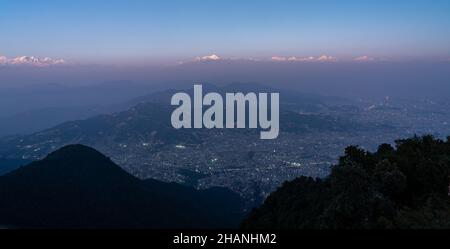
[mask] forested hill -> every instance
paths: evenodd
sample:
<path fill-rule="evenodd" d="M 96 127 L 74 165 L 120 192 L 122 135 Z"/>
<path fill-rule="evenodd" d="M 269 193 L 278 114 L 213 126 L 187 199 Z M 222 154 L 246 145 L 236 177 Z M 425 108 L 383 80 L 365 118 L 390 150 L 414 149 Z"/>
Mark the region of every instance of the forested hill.
<path fill-rule="evenodd" d="M 348 147 L 345 151 L 345 155 L 340 158 L 338 165 L 334 166 L 330 175 L 324 180 L 301 177 L 286 183 L 276 191 L 269 196 L 261 207 L 254 210 L 242 223 L 242 228 L 329 228 L 333 229 L 348 228 L 376 229 L 381 228 L 450 228 L 450 203 L 449 188 L 450 154 L 450 138 L 444 141 L 427 136 L 396 141 L 396 149 L 387 144 L 381 144 L 376 152 L 371 153 L 354 146 Z"/>

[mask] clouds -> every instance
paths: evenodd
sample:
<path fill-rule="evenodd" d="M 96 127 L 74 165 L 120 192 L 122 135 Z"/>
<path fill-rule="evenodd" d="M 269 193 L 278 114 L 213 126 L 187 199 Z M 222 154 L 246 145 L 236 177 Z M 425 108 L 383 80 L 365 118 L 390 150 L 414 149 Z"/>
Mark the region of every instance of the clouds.
<path fill-rule="evenodd" d="M 323 55 L 315 57 L 313 56 L 306 57 L 286 56 L 273 56 L 270 58 L 257 59 L 244 57 L 230 58 L 225 58 L 221 57 L 216 54 L 212 54 L 210 55 L 202 56 L 198 56 L 194 58 L 195 63 L 196 62 L 205 61 L 213 61 L 236 60 L 240 60 L 257 61 L 261 61 L 284 62 L 334 62 L 339 60 L 335 57 L 327 55 Z"/>
<path fill-rule="evenodd" d="M 323 55 L 316 57 L 312 56 L 306 57 L 298 57 L 292 56 L 288 57 L 280 56 L 275 56 L 271 57 L 271 60 L 276 62 L 285 61 L 305 62 L 333 62 L 337 61 L 337 58 L 332 56 L 324 55 Z"/>
<path fill-rule="evenodd" d="M 275 56 L 274 55 L 271 59 L 274 61 L 287 61 L 287 57 Z"/>
<path fill-rule="evenodd" d="M 14 58 L 8 58 L 5 56 L 0 56 L 0 65 L 24 65 L 42 67 L 46 66 L 55 65 L 65 64 L 65 61 L 62 59 L 53 59 L 49 57 L 40 58 L 32 56 L 22 56 Z"/>
<path fill-rule="evenodd" d="M 340 63 L 353 62 L 357 63 L 368 62 L 374 62 L 391 61 L 390 59 L 384 58 L 380 58 L 372 57 L 367 55 L 363 55 L 354 57 L 350 56 L 337 57 L 325 54 L 318 56 L 283 56 L 275 55 L 271 57 L 253 57 L 222 57 L 215 54 L 210 54 L 212 55 L 200 56 L 195 57 L 193 61 L 191 60 L 190 62 L 216 61 L 244 61 L 267 62 L 299 62 L 322 63 L 329 63 L 333 62 Z"/>
<path fill-rule="evenodd" d="M 332 61 L 337 61 L 337 58 L 332 56 L 323 55 L 319 57 L 318 56 L 317 61 L 323 62 Z"/>
<path fill-rule="evenodd" d="M 367 56 L 368 55 L 364 55 L 364 56 L 355 57 L 353 60 L 353 61 L 360 62 L 368 62 L 375 61 L 375 58 Z"/>
<path fill-rule="evenodd" d="M 287 62 L 291 61 L 300 62 L 351 62 L 370 62 L 379 61 L 379 59 L 365 55 L 359 56 L 352 58 L 344 57 L 346 58 L 338 58 L 333 56 L 327 55 L 322 55 L 317 57 L 311 56 L 307 57 L 285 56 L 275 56 L 271 57 L 271 61 L 278 62 Z"/>
<path fill-rule="evenodd" d="M 288 57 L 280 56 L 274 56 L 270 59 L 273 61 L 313 61 L 314 59 L 314 57 L 310 57 L 300 58 L 293 56 Z"/>
<path fill-rule="evenodd" d="M 215 54 L 210 54 L 212 55 L 209 55 L 198 57 L 195 58 L 195 61 L 218 61 L 223 59 L 219 56 Z"/>
<path fill-rule="evenodd" d="M 3 65 L 7 63 L 8 61 L 8 59 L 4 56 L 0 56 L 0 65 Z"/>
<path fill-rule="evenodd" d="M 219 56 L 215 54 L 211 54 L 211 55 L 202 56 L 198 56 L 194 58 L 195 63 L 196 62 L 205 61 L 214 61 L 235 60 L 239 60 L 258 61 L 262 61 L 285 62 L 285 61 L 292 62 L 332 62 L 337 61 L 337 58 L 332 56 L 326 55 L 322 55 L 317 57 L 311 56 L 307 57 L 285 56 L 272 56 L 268 61 L 267 57 L 266 59 L 258 59 L 242 57 L 232 58 L 224 58 Z"/>

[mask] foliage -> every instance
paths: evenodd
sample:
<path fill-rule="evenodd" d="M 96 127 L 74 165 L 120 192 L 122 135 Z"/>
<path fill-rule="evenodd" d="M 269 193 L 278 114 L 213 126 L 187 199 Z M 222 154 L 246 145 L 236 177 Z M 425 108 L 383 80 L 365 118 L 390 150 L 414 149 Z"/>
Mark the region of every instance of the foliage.
<path fill-rule="evenodd" d="M 316 228 L 349 229 L 418 228 L 450 228 L 450 201 L 449 192 L 450 158 L 450 138 L 445 142 L 430 136 L 416 137 L 396 141 L 396 149 L 387 144 L 380 145 L 377 151 L 373 153 L 361 149 L 355 146 L 348 147 L 337 165 L 333 167 L 331 174 L 325 180 L 302 177 L 286 183 L 276 191 L 270 195 L 261 207 L 252 211 L 242 223 L 242 228 Z"/>

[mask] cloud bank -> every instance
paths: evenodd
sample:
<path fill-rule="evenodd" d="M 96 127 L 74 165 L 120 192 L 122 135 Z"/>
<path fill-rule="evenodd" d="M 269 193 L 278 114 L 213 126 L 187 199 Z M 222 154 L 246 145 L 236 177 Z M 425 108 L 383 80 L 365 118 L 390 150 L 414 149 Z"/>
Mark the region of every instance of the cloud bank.
<path fill-rule="evenodd" d="M 32 56 L 22 56 L 14 58 L 8 58 L 5 56 L 0 56 L 0 65 L 21 65 L 36 66 L 41 67 L 45 66 L 56 65 L 65 64 L 65 61 L 62 59 L 53 59 L 49 57 L 40 58 Z"/>
<path fill-rule="evenodd" d="M 195 61 L 218 61 L 223 59 L 219 56 L 215 54 L 210 54 L 212 55 L 209 55 L 198 57 L 195 58 Z"/>
<path fill-rule="evenodd" d="M 375 59 L 375 58 L 364 55 L 364 56 L 355 57 L 353 60 L 359 62 L 367 62 L 374 61 Z"/>
<path fill-rule="evenodd" d="M 282 56 L 274 56 L 270 59 L 273 61 L 287 61 L 306 62 L 333 62 L 337 61 L 337 58 L 332 56 L 324 55 L 323 55 L 316 57 L 312 56 L 306 57 L 298 57 L 292 56 L 288 57 Z"/>

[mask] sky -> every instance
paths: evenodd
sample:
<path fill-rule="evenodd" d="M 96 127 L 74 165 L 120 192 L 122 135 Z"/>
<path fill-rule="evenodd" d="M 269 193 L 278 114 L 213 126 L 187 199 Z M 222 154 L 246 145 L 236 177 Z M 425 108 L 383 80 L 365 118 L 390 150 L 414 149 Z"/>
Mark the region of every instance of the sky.
<path fill-rule="evenodd" d="M 91 0 L 66 1 L 46 0 L 0 0 L 0 55 L 9 58 L 28 56 L 59 58 L 78 63 L 160 61 L 178 61 L 213 54 L 217 54 L 224 58 L 270 58 L 304 57 L 326 55 L 336 58 L 369 58 L 446 60 L 450 59 L 450 0 L 420 1 L 416 0 L 382 1 L 263 1 L 203 1 L 193 0 L 189 1 Z"/>

